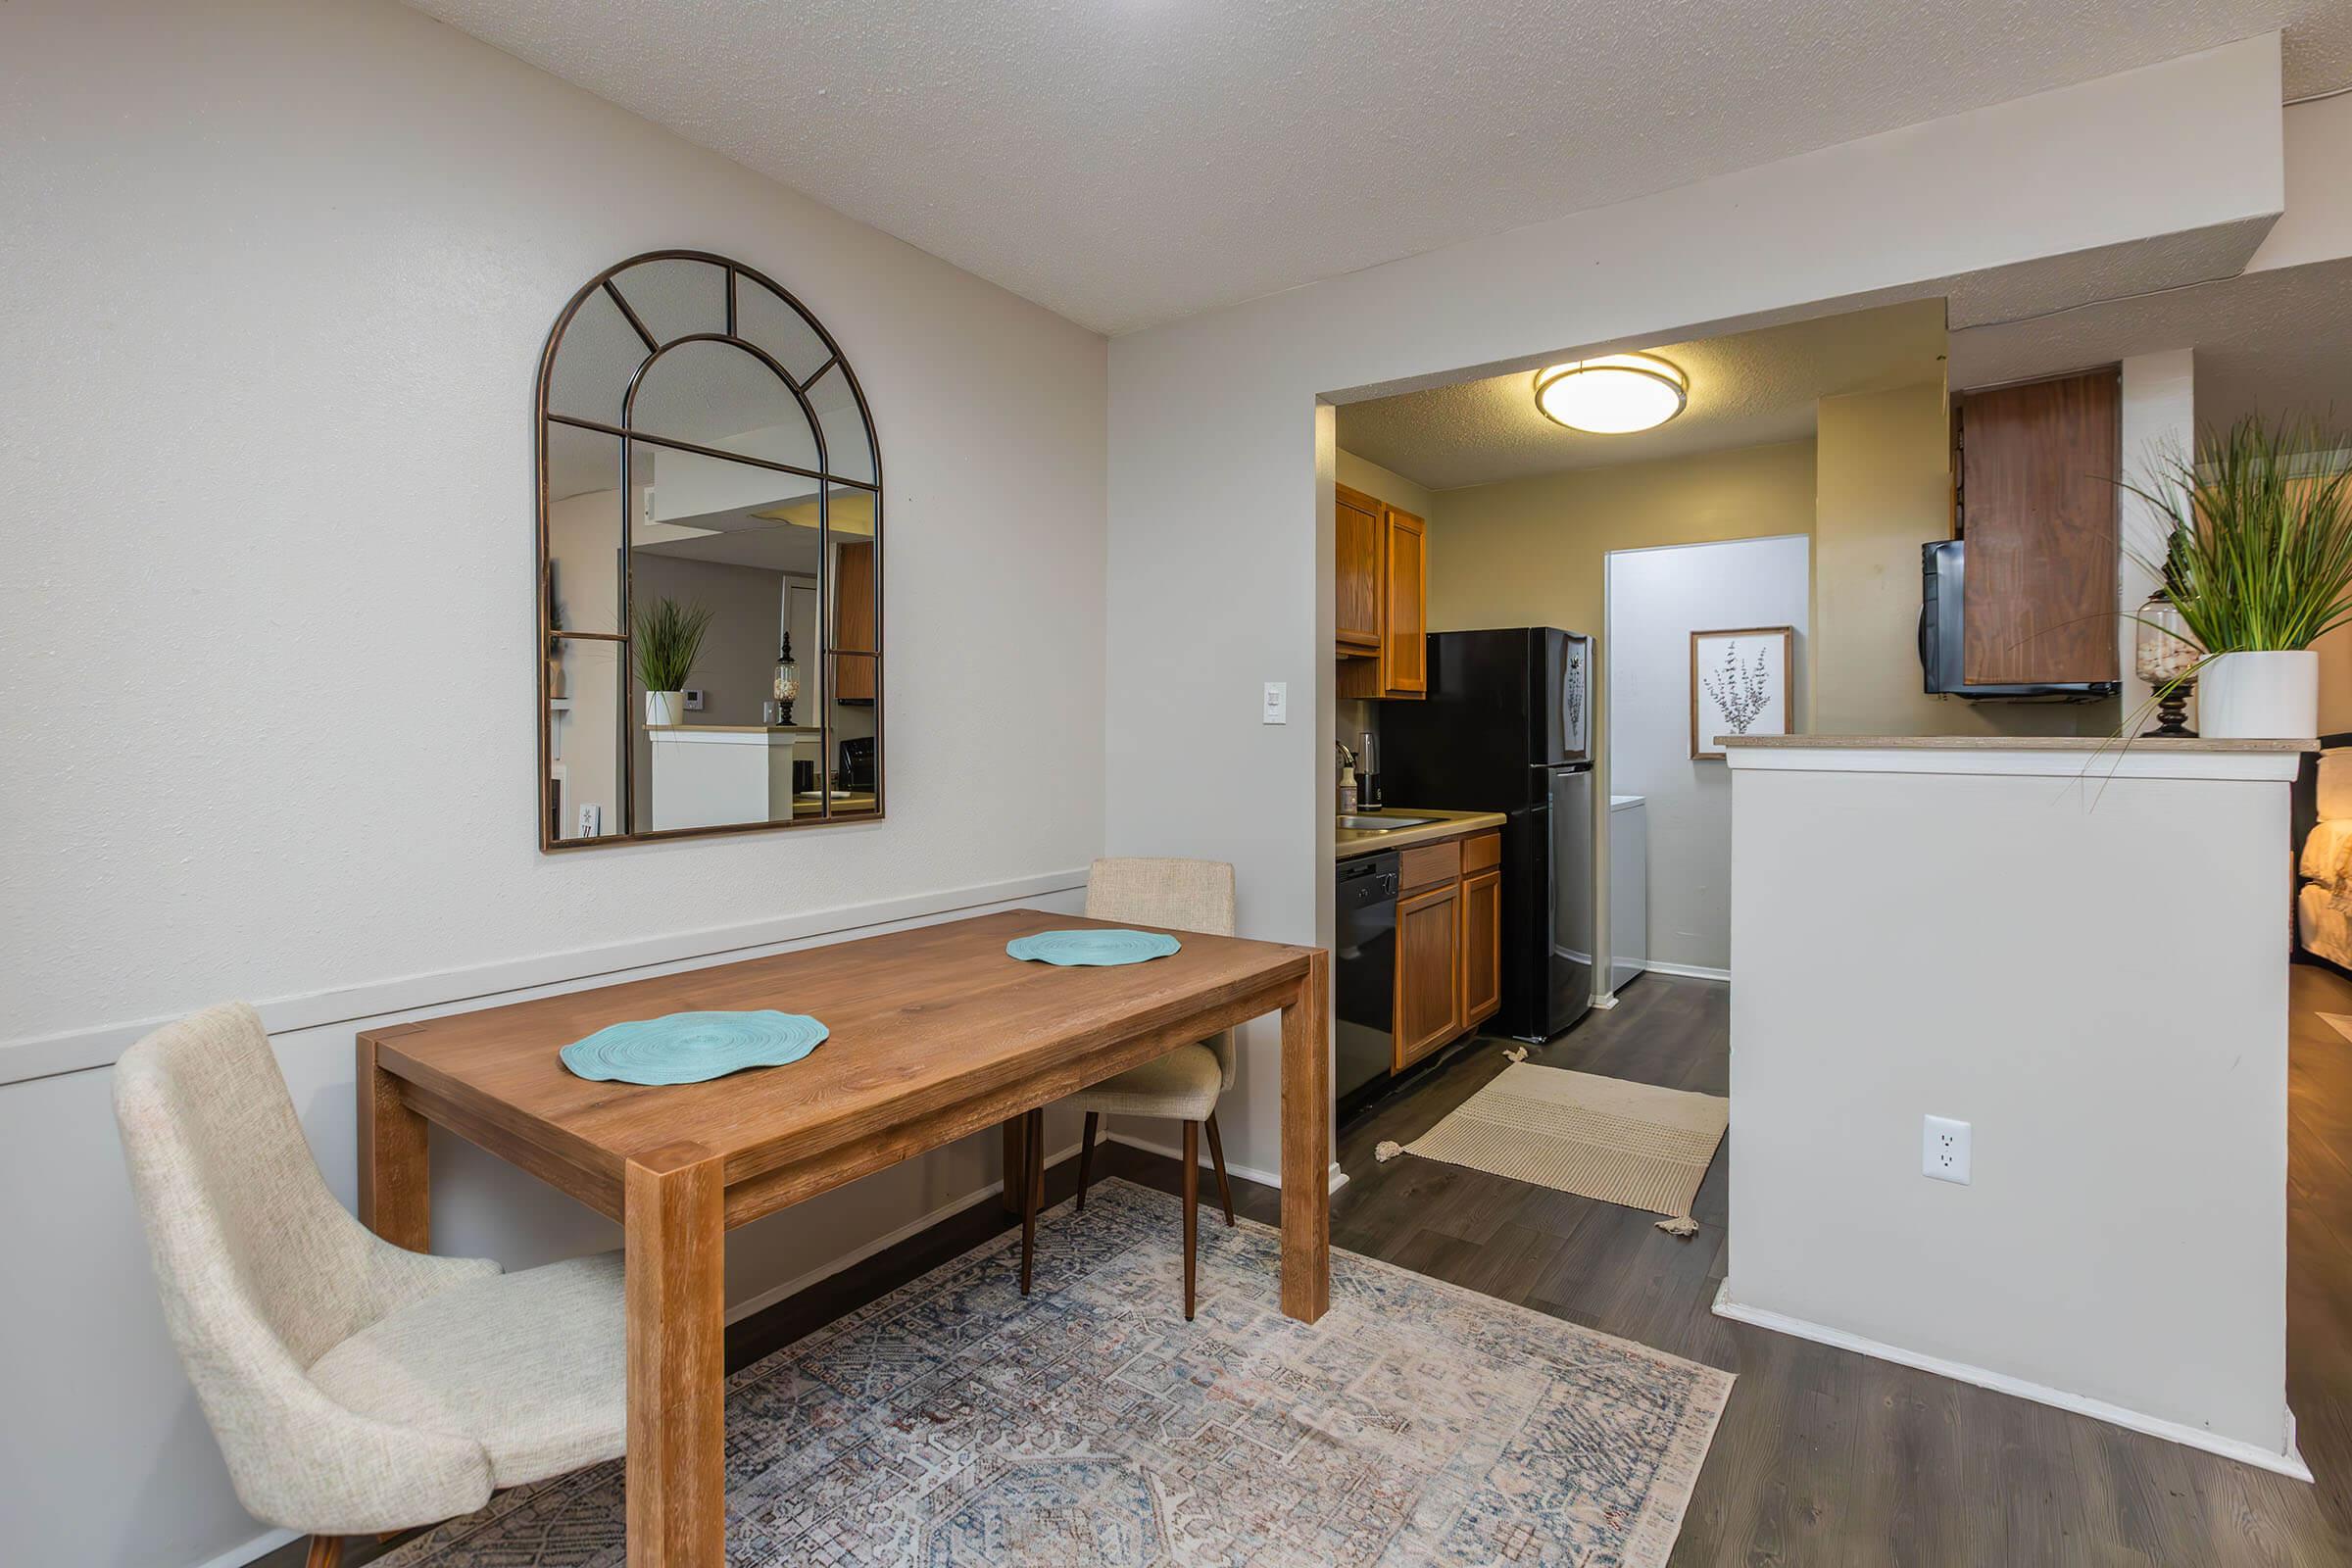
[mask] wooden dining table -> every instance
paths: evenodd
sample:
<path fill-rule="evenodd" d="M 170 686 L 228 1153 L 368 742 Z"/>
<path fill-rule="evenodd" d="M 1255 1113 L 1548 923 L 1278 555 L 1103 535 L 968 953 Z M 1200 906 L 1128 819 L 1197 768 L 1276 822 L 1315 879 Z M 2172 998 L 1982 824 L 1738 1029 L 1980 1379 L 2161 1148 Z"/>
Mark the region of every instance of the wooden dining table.
<path fill-rule="evenodd" d="M 619 1222 L 624 1236 L 627 1341 L 626 1525 L 631 1568 L 722 1568 L 725 1559 L 723 1233 L 941 1145 L 992 1127 L 1204 1036 L 1273 1011 L 1281 1013 L 1281 1310 L 1313 1323 L 1328 1306 L 1330 1091 L 1326 956 L 1320 949 L 1181 932 L 1176 955 L 1125 966 L 1065 968 L 1008 957 L 1005 943 L 1031 933 L 1104 924 L 1066 914 L 1017 909 L 377 1029 L 358 1034 L 359 1214 L 380 1237 L 429 1251 L 427 1128 L 435 1125 L 515 1164 Z M 773 1008 L 815 1015 L 831 1034 L 806 1059 L 695 1084 L 658 1087 L 582 1080 L 560 1063 L 559 1049 L 612 1023 L 682 1011 Z"/>

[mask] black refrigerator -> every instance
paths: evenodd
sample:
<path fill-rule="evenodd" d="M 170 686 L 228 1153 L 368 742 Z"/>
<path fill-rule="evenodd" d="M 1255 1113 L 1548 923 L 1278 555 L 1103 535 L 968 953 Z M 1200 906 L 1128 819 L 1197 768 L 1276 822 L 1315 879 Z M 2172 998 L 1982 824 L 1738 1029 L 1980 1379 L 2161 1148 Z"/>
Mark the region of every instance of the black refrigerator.
<path fill-rule="evenodd" d="M 1518 628 L 1430 634 L 1427 699 L 1385 702 L 1380 714 L 1384 795 L 1394 809 L 1428 808 L 1504 812 L 1501 881 L 1501 1006 L 1491 1028 L 1518 1039 L 1541 1042 L 1570 1027 L 1589 1009 L 1594 990 L 1594 805 L 1590 740 L 1592 638 L 1554 628 Z"/>

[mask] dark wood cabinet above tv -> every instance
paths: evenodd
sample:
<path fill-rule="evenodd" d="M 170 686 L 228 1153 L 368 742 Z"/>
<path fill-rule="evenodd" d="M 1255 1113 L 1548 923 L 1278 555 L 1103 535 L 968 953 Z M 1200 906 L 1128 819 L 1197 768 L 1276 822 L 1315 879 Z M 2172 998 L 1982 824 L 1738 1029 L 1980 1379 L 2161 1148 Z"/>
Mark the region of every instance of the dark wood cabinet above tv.
<path fill-rule="evenodd" d="M 2106 682 L 2119 679 L 2117 602 L 2121 405 L 2119 372 L 2112 368 L 1959 394 L 1954 408 L 1960 530 L 1967 543 L 1963 653 L 1965 680 L 1973 685 Z"/>

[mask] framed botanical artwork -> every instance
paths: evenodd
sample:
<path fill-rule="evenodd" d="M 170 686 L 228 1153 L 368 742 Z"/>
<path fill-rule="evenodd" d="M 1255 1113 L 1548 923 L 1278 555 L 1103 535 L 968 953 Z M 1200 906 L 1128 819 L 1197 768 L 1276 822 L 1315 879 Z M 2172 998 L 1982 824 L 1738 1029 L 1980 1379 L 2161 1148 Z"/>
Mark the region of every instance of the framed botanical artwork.
<path fill-rule="evenodd" d="M 1697 631 L 1690 633 L 1690 759 L 1723 760 L 1725 753 L 1716 745 L 1721 736 L 1781 735 L 1789 734 L 1793 627 L 1782 626 Z"/>

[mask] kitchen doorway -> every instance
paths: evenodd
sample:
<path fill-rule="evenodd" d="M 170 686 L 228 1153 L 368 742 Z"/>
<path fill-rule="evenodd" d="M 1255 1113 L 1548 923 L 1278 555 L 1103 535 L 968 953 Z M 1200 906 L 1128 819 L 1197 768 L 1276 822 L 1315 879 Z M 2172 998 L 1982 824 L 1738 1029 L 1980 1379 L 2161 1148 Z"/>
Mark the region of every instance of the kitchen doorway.
<path fill-rule="evenodd" d="M 1610 800 L 1610 915 L 1612 991 L 1645 971 L 1723 982 L 1730 981 L 1729 896 L 1732 825 L 1730 773 L 1709 730 L 1753 719 L 1768 696 L 1782 705 L 1776 727 L 1796 733 L 1806 729 L 1812 546 L 1807 534 L 1787 535 L 1610 552 L 1606 559 L 1604 632 Z"/>

